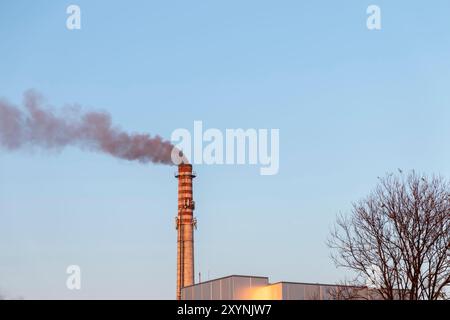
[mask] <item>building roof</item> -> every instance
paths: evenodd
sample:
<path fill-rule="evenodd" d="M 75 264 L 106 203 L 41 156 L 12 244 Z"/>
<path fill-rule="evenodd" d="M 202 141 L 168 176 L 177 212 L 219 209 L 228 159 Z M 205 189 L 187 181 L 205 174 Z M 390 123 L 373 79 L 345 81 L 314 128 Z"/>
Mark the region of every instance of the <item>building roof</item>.
<path fill-rule="evenodd" d="M 313 285 L 323 286 L 344 287 L 359 287 L 357 286 L 348 285 L 340 284 L 335 284 L 317 283 L 305 282 L 283 281 L 279 281 L 271 283 L 268 280 L 268 285 L 273 285 L 286 283 L 287 284 L 292 284 Z M 201 284 L 209 283 L 212 282 L 216 281 L 233 277 L 255 278 L 265 279 L 269 280 L 269 277 L 263 276 L 246 275 L 242 275 L 232 274 L 234 275 L 230 275 L 217 278 L 209 280 L 196 283 L 192 285 L 183 287 L 183 288 L 187 288 Z"/>
<path fill-rule="evenodd" d="M 268 277 L 262 276 L 243 275 L 230 275 L 226 276 L 209 280 L 196 283 L 192 285 L 183 287 L 183 289 L 186 288 L 192 287 L 198 285 L 213 282 L 219 280 L 225 279 L 233 277 L 237 277 L 252 278 L 269 279 Z"/>

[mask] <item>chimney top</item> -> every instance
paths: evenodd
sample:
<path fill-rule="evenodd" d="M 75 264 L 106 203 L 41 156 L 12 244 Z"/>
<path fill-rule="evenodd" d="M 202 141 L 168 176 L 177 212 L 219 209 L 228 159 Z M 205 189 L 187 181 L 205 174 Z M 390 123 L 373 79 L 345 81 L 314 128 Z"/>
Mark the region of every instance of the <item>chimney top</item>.
<path fill-rule="evenodd" d="M 177 178 L 180 176 L 191 176 L 189 177 L 194 178 L 196 177 L 196 173 L 192 170 L 192 165 L 187 163 L 183 163 L 179 165 L 178 166 L 178 170 L 179 171 L 175 172 L 175 177 Z"/>

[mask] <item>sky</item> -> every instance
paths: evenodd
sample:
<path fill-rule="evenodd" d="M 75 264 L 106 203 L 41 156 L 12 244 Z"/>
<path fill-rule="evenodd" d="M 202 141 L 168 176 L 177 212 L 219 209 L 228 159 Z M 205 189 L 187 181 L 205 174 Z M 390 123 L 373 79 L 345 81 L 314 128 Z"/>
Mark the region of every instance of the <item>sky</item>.
<path fill-rule="evenodd" d="M 378 177 L 402 169 L 450 177 L 450 18 L 450 4 L 447 0 L 421 1 L 346 0 L 342 1 L 105 1 L 21 0 L 0 2 L 0 97 L 20 106 L 25 90 L 32 88 L 43 94 L 55 109 L 75 102 L 87 110 L 109 111 L 116 125 L 130 132 L 156 133 L 168 139 L 177 128 L 193 129 L 194 120 L 202 120 L 204 128 L 231 128 L 280 129 L 280 165 L 278 175 L 261 176 L 256 165 L 199 165 L 194 168 L 198 175 L 193 184 L 198 229 L 195 233 L 195 271 L 205 280 L 232 274 L 268 276 L 271 281 L 334 283 L 350 276 L 348 271 L 334 267 L 326 241 L 337 213 L 350 214 L 351 203 L 365 197 L 376 185 Z M 173 166 L 142 164 L 69 147 L 59 152 L 44 152 L 38 149 L 11 152 L 0 148 L 0 292 L 4 297 L 31 299 L 175 299 L 176 278 L 176 232 L 173 221 L 177 213 L 177 184 Z M 81 30 L 66 29 L 66 7 L 76 3 L 81 9 Z M 70 265 L 81 266 L 81 290 L 66 289 L 66 268 Z M 381 7 L 381 30 L 366 29 L 367 9 L 372 3 Z"/>

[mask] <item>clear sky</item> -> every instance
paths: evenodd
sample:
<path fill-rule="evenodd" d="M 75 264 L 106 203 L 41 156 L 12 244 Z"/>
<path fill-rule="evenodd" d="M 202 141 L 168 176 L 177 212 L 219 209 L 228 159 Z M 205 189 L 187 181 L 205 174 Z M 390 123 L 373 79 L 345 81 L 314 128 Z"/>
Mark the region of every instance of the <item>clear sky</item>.
<path fill-rule="evenodd" d="M 88 109 L 107 110 L 118 125 L 131 132 L 147 132 L 168 137 L 177 128 L 193 129 L 193 120 L 202 120 L 205 128 L 280 128 L 280 172 L 273 176 L 260 176 L 258 166 L 196 166 L 195 195 L 197 206 L 198 229 L 195 235 L 196 273 L 201 271 L 203 280 L 233 274 L 269 275 L 271 281 L 336 282 L 349 275 L 333 265 L 325 242 L 337 212 L 348 212 L 352 203 L 367 194 L 377 184 L 377 177 L 400 168 L 450 176 L 450 4 L 448 0 L 420 1 L 345 0 L 341 1 L 86 1 L 0 1 L 0 97 L 20 105 L 24 91 L 32 87 L 43 94 L 54 107 L 76 102 Z M 176 281 L 176 233 L 173 222 L 177 212 L 177 185 L 173 175 L 175 167 L 134 163 L 69 147 L 60 153 L 0 151 L 0 293 L 8 297 L 39 298 L 174 298 Z M 82 290 L 73 292 L 66 288 L 66 266 L 78 264 L 82 271 Z M 370 32 L 366 27 L 366 10 L 369 3 L 381 6 L 382 30 Z M 81 30 L 69 31 L 66 27 L 66 7 L 73 2 L 81 7 Z"/>

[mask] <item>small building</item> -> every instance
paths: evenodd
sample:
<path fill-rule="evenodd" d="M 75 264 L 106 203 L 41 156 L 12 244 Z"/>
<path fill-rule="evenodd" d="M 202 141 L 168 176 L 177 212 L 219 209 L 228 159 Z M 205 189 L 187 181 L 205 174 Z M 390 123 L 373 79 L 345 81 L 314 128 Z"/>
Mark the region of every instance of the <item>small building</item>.
<path fill-rule="evenodd" d="M 329 300 L 352 299 L 356 300 L 371 299 L 376 299 L 377 295 L 374 290 L 370 290 L 366 287 L 357 287 L 338 285 L 308 283 L 290 282 L 283 282 L 269 283 L 269 277 L 237 275 L 232 275 L 199 283 L 182 288 L 181 300 Z"/>

